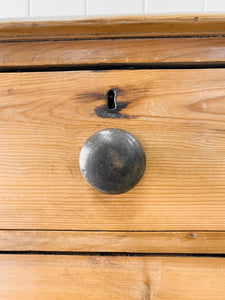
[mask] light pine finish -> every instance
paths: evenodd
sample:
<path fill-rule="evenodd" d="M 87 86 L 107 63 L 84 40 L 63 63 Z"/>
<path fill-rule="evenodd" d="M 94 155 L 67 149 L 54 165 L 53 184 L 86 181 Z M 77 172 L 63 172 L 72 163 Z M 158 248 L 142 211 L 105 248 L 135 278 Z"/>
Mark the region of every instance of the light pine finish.
<path fill-rule="evenodd" d="M 20 42 L 0 43 L 0 68 L 21 67 L 40 67 L 54 66 L 58 67 L 63 66 L 75 66 L 96 65 L 100 66 L 110 64 L 156 64 L 163 64 L 169 66 L 173 64 L 184 65 L 193 64 L 196 66 L 204 64 L 212 65 L 225 62 L 225 38 L 221 37 L 209 38 L 172 38 L 136 39 L 119 39 L 64 41 L 38 42 Z"/>
<path fill-rule="evenodd" d="M 162 257 L 158 256 L 140 257 L 113 257 L 83 256 L 27 255 L 0 255 L 0 298 L 5 300 L 24 299 L 53 299 L 80 299 L 84 300 L 88 299 L 105 300 L 109 299 L 122 300 L 137 300 L 141 299 L 146 300 L 188 300 L 192 299 L 205 300 L 224 300 L 225 264 L 225 258 L 181 257 Z"/>
<path fill-rule="evenodd" d="M 132 253 L 188 253 L 211 254 L 221 254 L 225 253 L 225 232 L 105 232 L 83 231 L 33 231 L 21 230 L 0 230 L 0 251 L 30 251 L 53 252 L 85 252 Z"/>
<path fill-rule="evenodd" d="M 179 15 L 161 16 L 157 15 L 153 16 L 147 16 L 115 17 L 100 18 L 80 19 L 64 21 L 44 21 L 40 22 L 36 21 L 24 22 L 1 22 L 0 33 L 0 39 L 1 41 L 48 40 L 58 40 L 79 39 L 120 38 L 127 37 L 131 38 L 144 37 L 171 37 L 175 36 L 179 37 L 188 36 L 215 36 L 224 35 L 225 31 L 224 15 Z"/>
<path fill-rule="evenodd" d="M 86 72 L 10 73 L 0 74 L 0 200 L 0 229 L 86 230 L 145 231 L 201 230 L 206 231 L 225 231 L 225 112 L 224 108 L 225 90 L 224 78 L 225 70 L 221 69 L 197 70 L 154 70 Z M 117 127 L 129 131 L 140 140 L 146 153 L 147 167 L 144 176 L 138 185 L 128 193 L 112 196 L 100 193 L 89 187 L 80 174 L 78 163 L 80 149 L 89 136 L 97 131 L 109 127 Z M 118 93 L 118 106 L 124 108 L 112 118 L 108 118 L 105 109 L 105 95 L 110 88 L 116 88 Z"/>
<path fill-rule="evenodd" d="M 165 253 L 225 254 L 225 69 L 184 69 L 189 67 L 224 66 L 225 25 L 223 16 L 157 17 L 99 19 L 58 22 L 2 23 L 0 29 L 0 67 L 2 71 L 12 68 L 20 70 L 24 67 L 34 71 L 41 67 L 46 71 L 51 67 L 66 67 L 63 72 L 0 73 L 0 250 L 10 254 L 0 254 L 0 299 L 96 299 L 188 300 L 192 299 L 209 300 L 225 300 L 225 261 L 222 256 L 210 257 L 165 256 Z M 127 193 L 115 196 L 102 194 L 89 187 L 82 177 L 78 167 L 79 152 L 84 143 L 95 131 L 110 127 L 119 128 L 129 131 L 139 139 L 146 153 L 147 167 L 144 176 L 138 185 Z M 91 71 L 67 71 L 72 68 L 97 68 L 102 65 L 117 67 L 121 64 L 137 64 L 147 67 L 183 67 L 183 69 Z M 110 113 L 106 108 L 106 92 L 112 88 L 117 90 L 118 112 Z M 107 251 L 107 256 L 87 255 Z M 117 252 L 123 256 L 108 256 Z M 21 254 L 13 256 L 12 251 Z M 150 257 L 149 253 L 159 253 Z M 31 254 L 38 252 L 42 255 Z"/>

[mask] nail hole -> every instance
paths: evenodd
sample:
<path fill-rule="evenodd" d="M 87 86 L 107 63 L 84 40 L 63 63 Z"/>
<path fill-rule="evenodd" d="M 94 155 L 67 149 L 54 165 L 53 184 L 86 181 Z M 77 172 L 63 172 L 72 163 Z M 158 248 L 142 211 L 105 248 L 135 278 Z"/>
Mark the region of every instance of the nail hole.
<path fill-rule="evenodd" d="M 117 96 L 116 90 L 111 89 L 111 90 L 108 91 L 106 96 L 107 98 L 107 109 L 110 110 L 115 110 L 117 107 L 116 95 Z"/>

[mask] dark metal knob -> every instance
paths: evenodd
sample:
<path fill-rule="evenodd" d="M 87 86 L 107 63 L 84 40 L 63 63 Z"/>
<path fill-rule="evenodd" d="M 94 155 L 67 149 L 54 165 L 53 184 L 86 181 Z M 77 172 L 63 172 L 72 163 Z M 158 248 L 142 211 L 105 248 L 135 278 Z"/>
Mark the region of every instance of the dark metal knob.
<path fill-rule="evenodd" d="M 117 129 L 105 129 L 96 133 L 89 138 L 81 149 L 79 162 L 81 172 L 87 183 L 97 190 L 104 193 L 111 194 L 121 194 L 133 188 L 139 181 L 144 173 L 146 161 L 144 152 L 142 147 L 135 137 L 129 133 L 125 131 Z"/>

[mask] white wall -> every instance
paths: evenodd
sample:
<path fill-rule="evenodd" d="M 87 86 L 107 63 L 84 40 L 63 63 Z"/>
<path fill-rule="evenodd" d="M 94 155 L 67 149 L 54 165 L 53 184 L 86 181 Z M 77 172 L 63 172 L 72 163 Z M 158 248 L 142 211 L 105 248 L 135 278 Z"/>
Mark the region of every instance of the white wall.
<path fill-rule="evenodd" d="M 48 17 L 54 19 L 64 17 L 91 16 L 124 15 L 151 14 L 162 14 L 193 13 L 200 13 L 225 12 L 225 0 L 0 0 L 0 19 L 9 18 L 41 18 Z"/>

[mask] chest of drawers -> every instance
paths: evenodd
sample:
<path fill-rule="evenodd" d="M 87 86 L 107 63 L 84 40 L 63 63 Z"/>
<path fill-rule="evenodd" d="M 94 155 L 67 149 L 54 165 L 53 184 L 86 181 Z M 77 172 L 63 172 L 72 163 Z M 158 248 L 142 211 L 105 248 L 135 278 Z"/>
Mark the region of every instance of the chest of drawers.
<path fill-rule="evenodd" d="M 2 23 L 0 30 L 0 254 L 0 299 L 186 299 L 225 299 L 225 184 L 225 24 L 222 16 L 157 17 L 121 18 L 31 23 Z M 107 128 L 115 128 L 127 131 L 136 137 L 142 146 L 146 157 L 146 168 L 143 176 L 137 185 L 126 193 L 113 195 L 99 192 L 88 185 L 82 176 L 79 166 L 79 157 L 82 146 L 94 133 Z M 109 91 L 115 91 L 116 109 L 110 109 L 107 96 Z"/>

